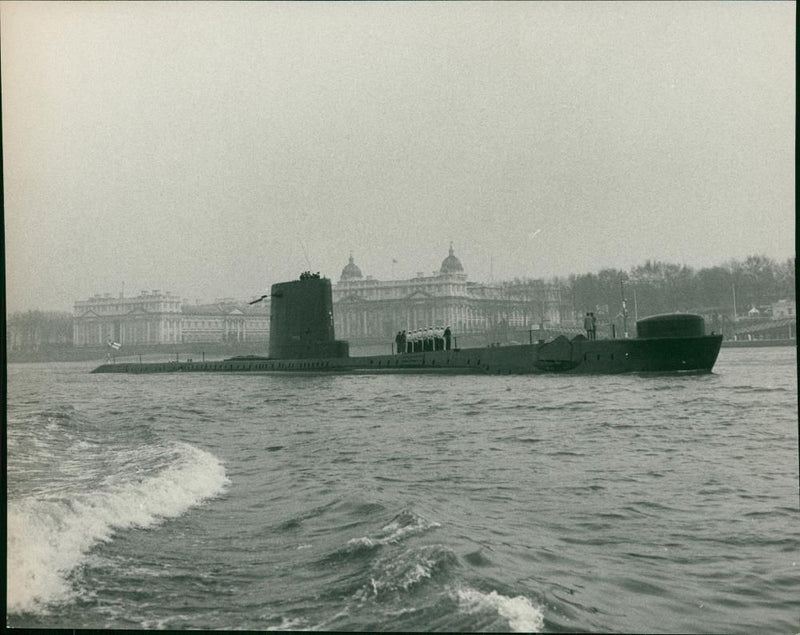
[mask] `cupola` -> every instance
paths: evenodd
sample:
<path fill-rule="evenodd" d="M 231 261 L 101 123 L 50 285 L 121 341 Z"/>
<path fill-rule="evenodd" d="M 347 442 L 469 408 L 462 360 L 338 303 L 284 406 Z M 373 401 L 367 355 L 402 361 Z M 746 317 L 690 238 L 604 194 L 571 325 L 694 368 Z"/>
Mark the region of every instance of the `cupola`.
<path fill-rule="evenodd" d="M 440 270 L 440 274 L 463 273 L 463 267 L 459 259 L 454 254 L 453 246 L 451 241 L 449 250 L 449 254 L 443 261 Z"/>
<path fill-rule="evenodd" d="M 362 279 L 362 273 L 360 269 L 354 262 L 353 256 L 351 251 L 348 263 L 343 269 L 340 277 L 340 281 L 357 280 Z"/>

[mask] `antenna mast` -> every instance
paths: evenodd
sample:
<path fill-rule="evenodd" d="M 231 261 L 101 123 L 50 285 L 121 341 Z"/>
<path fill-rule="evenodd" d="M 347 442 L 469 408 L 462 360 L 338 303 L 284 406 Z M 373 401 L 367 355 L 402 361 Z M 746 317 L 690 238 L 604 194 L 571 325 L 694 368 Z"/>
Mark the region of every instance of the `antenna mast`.
<path fill-rule="evenodd" d="M 312 268 L 310 264 L 306 247 L 303 240 L 299 239 L 300 244 L 303 251 L 303 254 L 309 270 Z"/>
<path fill-rule="evenodd" d="M 622 303 L 622 308 L 623 326 L 624 336 L 627 340 L 628 337 L 627 318 L 627 306 L 625 297 L 624 286 L 624 281 L 620 280 L 621 291 Z"/>

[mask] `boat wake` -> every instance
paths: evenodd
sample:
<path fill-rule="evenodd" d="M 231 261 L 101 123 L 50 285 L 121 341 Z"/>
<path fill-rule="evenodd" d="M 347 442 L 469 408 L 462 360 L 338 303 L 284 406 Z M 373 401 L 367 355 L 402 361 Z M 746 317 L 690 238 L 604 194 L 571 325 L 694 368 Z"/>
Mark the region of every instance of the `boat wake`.
<path fill-rule="evenodd" d="M 116 531 L 152 527 L 166 519 L 178 517 L 203 501 L 221 494 L 229 483 L 222 463 L 211 454 L 187 444 L 177 444 L 166 449 L 172 458 L 167 467 L 154 474 L 118 480 L 95 491 L 57 496 L 32 495 L 16 500 L 9 500 L 7 510 L 7 605 L 9 613 L 46 613 L 48 605 L 75 600 L 75 593 L 69 579 L 70 573 L 83 563 L 89 550 L 98 543 L 110 541 Z"/>
<path fill-rule="evenodd" d="M 330 571 L 326 583 L 331 592 L 323 598 L 335 609 L 319 623 L 304 622 L 302 626 L 318 630 L 372 630 L 389 618 L 397 630 L 440 630 L 451 631 L 474 630 L 537 631 L 545 628 L 543 611 L 523 595 L 507 596 L 504 589 L 492 588 L 494 583 L 476 578 L 473 568 L 463 566 L 476 562 L 476 554 L 469 554 L 462 559 L 451 547 L 440 542 L 430 543 L 430 532 L 442 526 L 410 510 L 404 510 L 387 523 L 364 536 L 350 539 L 343 548 L 339 548 L 318 562 L 322 569 Z M 288 620 L 299 616 L 292 614 L 273 618 L 276 622 L 271 628 L 282 629 L 295 623 Z M 479 562 L 485 565 L 489 562 L 484 558 Z"/>
<path fill-rule="evenodd" d="M 531 603 L 529 599 L 523 596 L 518 596 L 510 598 L 493 591 L 487 594 L 470 588 L 456 590 L 456 595 L 461 609 L 470 613 L 486 611 L 495 612 L 507 621 L 509 630 L 517 632 L 537 632 L 542 630 L 544 626 L 544 617 L 542 611 Z"/>

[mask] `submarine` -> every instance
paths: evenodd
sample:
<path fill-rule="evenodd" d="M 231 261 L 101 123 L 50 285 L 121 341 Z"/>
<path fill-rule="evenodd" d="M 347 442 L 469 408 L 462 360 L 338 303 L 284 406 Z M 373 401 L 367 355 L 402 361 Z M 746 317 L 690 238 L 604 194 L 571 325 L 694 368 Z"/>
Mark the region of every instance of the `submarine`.
<path fill-rule="evenodd" d="M 636 321 L 636 338 L 589 340 L 581 334 L 571 338 L 560 335 L 551 340 L 527 344 L 500 345 L 367 356 L 350 356 L 348 341 L 335 340 L 331 281 L 327 278 L 304 273 L 300 279 L 271 285 L 270 347 L 267 356 L 247 355 L 216 361 L 175 361 L 156 363 L 105 363 L 90 372 L 97 373 L 231 372 L 238 373 L 380 373 L 497 374 L 530 374 L 553 373 L 583 374 L 654 373 L 711 373 L 722 343 L 722 334 L 706 335 L 704 319 L 700 315 L 677 313 L 652 316 Z"/>

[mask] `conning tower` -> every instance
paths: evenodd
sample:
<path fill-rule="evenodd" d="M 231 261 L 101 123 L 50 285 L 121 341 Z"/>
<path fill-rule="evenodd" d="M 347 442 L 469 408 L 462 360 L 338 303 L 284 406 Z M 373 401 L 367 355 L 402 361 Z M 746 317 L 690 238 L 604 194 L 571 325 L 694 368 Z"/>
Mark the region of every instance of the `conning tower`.
<path fill-rule="evenodd" d="M 271 288 L 271 307 L 269 357 L 273 359 L 295 359 L 349 357 L 349 346 L 347 342 L 334 340 L 334 329 L 331 281 L 317 274 L 303 273 L 299 280 L 275 284 Z"/>
<path fill-rule="evenodd" d="M 680 314 L 675 313 L 651 316 L 636 321 L 637 337 L 642 338 L 665 338 L 688 337 L 701 337 L 705 335 L 705 322 L 702 316 L 694 314 Z"/>

